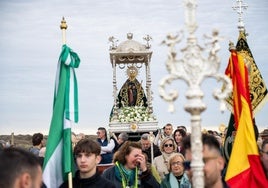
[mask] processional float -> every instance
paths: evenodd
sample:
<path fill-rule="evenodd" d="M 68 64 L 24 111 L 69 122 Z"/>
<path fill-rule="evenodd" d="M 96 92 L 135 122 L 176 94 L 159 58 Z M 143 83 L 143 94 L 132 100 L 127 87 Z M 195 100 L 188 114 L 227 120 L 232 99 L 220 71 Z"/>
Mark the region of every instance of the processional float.
<path fill-rule="evenodd" d="M 113 100 L 114 100 L 109 122 L 109 132 L 116 133 L 127 132 L 131 139 L 131 136 L 138 138 L 138 135 L 145 132 L 155 132 L 158 128 L 158 123 L 156 118 L 153 113 L 152 97 L 150 68 L 152 52 L 150 49 L 151 45 L 150 44 L 151 37 L 147 35 L 143 38 L 145 41 L 145 45 L 133 40 L 133 33 L 127 33 L 127 40 L 117 45 L 118 41 L 115 37 L 109 37 L 110 47 L 110 59 L 113 71 Z M 122 73 L 124 71 L 128 77 L 120 89 L 118 91 L 118 80 L 117 73 Z M 145 90 L 142 85 L 142 81 L 137 80 L 142 69 L 145 69 Z"/>

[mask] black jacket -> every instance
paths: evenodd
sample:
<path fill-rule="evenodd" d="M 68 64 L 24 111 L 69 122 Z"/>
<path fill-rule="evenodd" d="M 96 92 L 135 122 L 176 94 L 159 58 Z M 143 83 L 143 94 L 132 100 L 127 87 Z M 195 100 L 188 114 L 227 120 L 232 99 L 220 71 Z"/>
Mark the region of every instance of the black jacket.
<path fill-rule="evenodd" d="M 115 187 L 114 183 L 104 178 L 97 172 L 96 174 L 89 178 L 83 179 L 81 179 L 79 175 L 79 171 L 77 171 L 74 178 L 73 179 L 73 188 L 115 188 Z M 59 187 L 62 188 L 68 188 L 68 181 L 66 181 Z"/>
<path fill-rule="evenodd" d="M 162 154 L 158 146 L 154 144 L 153 145 L 153 154 L 154 154 L 153 158 L 157 157 L 158 156 L 162 155 Z M 146 150 L 142 150 L 148 157 L 148 162 L 152 164 L 151 157 L 151 146 L 150 148 Z"/>

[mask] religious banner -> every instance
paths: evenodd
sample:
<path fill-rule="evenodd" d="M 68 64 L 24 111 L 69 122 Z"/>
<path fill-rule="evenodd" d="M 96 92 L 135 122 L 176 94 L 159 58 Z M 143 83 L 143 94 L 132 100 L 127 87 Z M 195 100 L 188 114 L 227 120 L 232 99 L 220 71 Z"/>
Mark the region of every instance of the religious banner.
<path fill-rule="evenodd" d="M 237 52 L 242 56 L 247 67 L 249 72 L 249 78 L 250 96 L 253 113 L 253 116 L 261 109 L 268 100 L 268 94 L 267 96 L 268 91 L 261 74 L 254 59 L 250 49 L 247 43 L 247 41 L 245 31 L 240 31 L 239 37 L 236 46 Z M 232 111 L 233 107 L 233 99 L 232 94 L 225 100 L 227 101 L 227 105 L 229 110 Z"/>

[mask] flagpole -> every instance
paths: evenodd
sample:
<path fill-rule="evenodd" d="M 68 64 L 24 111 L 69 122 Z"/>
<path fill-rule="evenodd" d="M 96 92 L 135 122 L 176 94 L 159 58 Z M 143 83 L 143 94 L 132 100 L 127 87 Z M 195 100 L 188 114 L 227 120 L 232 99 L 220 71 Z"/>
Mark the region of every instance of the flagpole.
<path fill-rule="evenodd" d="M 63 16 L 61 23 L 60 28 L 62 31 L 62 39 L 63 45 L 66 44 L 66 31 L 68 26 L 67 26 L 65 18 Z M 69 172 L 68 175 L 68 187 L 70 188 L 74 187 L 72 185 L 72 172 Z"/>
<path fill-rule="evenodd" d="M 66 44 L 66 33 L 67 25 L 64 17 L 63 16 L 61 23 L 60 28 L 62 31 L 62 40 L 63 44 Z"/>

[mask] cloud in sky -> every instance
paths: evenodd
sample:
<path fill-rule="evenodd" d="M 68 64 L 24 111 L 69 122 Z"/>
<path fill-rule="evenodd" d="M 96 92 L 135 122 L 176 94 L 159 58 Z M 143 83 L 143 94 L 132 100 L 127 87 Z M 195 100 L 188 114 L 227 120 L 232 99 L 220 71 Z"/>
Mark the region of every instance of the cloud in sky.
<path fill-rule="evenodd" d="M 48 132 L 52 113 L 52 108 L 55 74 L 62 43 L 61 34 L 59 27 L 62 16 L 65 16 L 68 25 L 67 34 L 67 44 L 80 55 L 81 61 L 80 67 L 76 70 L 79 88 L 80 122 L 74 129 L 76 132 L 95 133 L 97 127 L 102 126 L 108 127 L 109 114 L 113 104 L 112 89 L 112 68 L 109 58 L 109 49 L 108 36 L 115 36 L 121 42 L 125 40 L 127 32 L 132 32 L 136 41 L 143 42 L 141 38 L 147 34 L 153 37 L 152 46 L 153 53 L 151 65 L 151 70 L 154 112 L 158 119 L 160 128 L 168 121 L 175 125 L 184 124 L 190 128 L 190 115 L 184 111 L 183 107 L 186 103 L 185 94 L 187 86 L 183 81 L 176 81 L 171 87 L 179 90 L 180 97 L 176 102 L 176 112 L 172 114 L 167 113 L 167 104 L 158 96 L 158 83 L 167 73 L 165 66 L 167 55 L 167 47 L 159 45 L 168 33 L 174 33 L 184 28 L 184 14 L 181 1 L 145 0 L 89 1 L 85 0 L 73 1 L 52 0 L 48 1 L 34 0 L 28 1 L 22 0 L 0 1 L 0 49 L 1 53 L 0 60 L 1 64 L 0 75 L 0 111 L 1 115 L 0 122 L 0 134 L 21 133 Z M 198 29 L 196 33 L 199 39 L 199 44 L 203 45 L 203 34 L 210 34 L 214 28 L 218 28 L 221 36 L 226 38 L 220 42 L 221 73 L 223 73 L 229 57 L 228 44 L 229 40 L 236 42 L 238 35 L 237 23 L 238 17 L 232 8 L 234 1 L 230 0 L 217 2 L 209 0 L 198 1 L 197 15 Z M 266 83 L 268 83 L 267 52 L 268 35 L 266 33 L 268 26 L 266 19 L 268 12 L 268 2 L 259 0 L 252 2 L 246 2 L 249 6 L 243 17 L 248 34 L 248 42 L 256 62 Z M 219 103 L 212 96 L 212 91 L 222 86 L 214 80 L 208 79 L 202 84 L 202 88 L 205 92 L 204 100 L 208 108 L 202 115 L 202 125 L 218 127 L 221 123 L 227 124 L 229 120 L 229 112 L 227 111 L 222 115 L 218 109 Z M 263 128 L 268 126 L 267 112 L 268 108 L 267 103 L 262 110 L 256 116 L 257 124 Z M 118 71 L 118 87 L 120 88 L 126 78 L 125 73 Z M 138 79 L 146 81 L 144 75 L 140 74 Z M 183 46 L 177 46 L 178 52 Z"/>

